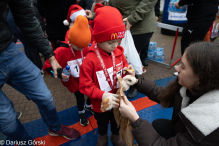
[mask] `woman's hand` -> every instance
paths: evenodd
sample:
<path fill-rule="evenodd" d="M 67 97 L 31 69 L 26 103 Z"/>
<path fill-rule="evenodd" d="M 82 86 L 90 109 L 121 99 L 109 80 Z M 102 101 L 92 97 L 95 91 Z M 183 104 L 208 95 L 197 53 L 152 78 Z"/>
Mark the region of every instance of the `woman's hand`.
<path fill-rule="evenodd" d="M 126 30 L 130 30 L 130 29 L 132 25 L 129 23 L 127 18 L 125 18 L 124 17 L 123 22 L 126 22 Z"/>
<path fill-rule="evenodd" d="M 122 116 L 123 116 L 131 120 L 131 122 L 132 122 L 136 121 L 139 117 L 139 116 L 136 111 L 134 106 L 132 104 L 127 98 L 125 95 L 124 100 L 126 101 L 120 100 L 120 105 L 119 110 Z"/>
<path fill-rule="evenodd" d="M 89 10 L 85 10 L 86 16 L 88 19 L 93 19 L 93 15 L 91 11 Z"/>
<path fill-rule="evenodd" d="M 131 75 L 135 76 L 135 72 L 133 66 L 131 64 L 127 67 L 124 67 L 123 70 L 123 74 Z"/>

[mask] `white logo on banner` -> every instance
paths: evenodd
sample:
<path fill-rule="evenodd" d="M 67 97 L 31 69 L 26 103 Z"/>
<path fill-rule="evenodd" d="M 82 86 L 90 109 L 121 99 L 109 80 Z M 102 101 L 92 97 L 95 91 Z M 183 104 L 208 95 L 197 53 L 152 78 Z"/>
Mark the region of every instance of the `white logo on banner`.
<path fill-rule="evenodd" d="M 170 2 L 168 8 L 169 15 L 168 16 L 168 20 L 179 21 L 185 21 L 187 20 L 186 16 L 187 10 L 187 6 L 183 6 L 178 9 L 177 9 L 175 5 L 178 0 L 170 0 Z"/>

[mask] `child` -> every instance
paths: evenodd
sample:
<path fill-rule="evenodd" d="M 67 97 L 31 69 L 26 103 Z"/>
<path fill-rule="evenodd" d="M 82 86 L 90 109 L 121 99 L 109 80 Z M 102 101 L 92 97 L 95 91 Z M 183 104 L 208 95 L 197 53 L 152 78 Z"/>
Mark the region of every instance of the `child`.
<path fill-rule="evenodd" d="M 74 23 L 75 20 L 78 15 L 81 15 L 86 17 L 86 14 L 84 9 L 78 5 L 76 4 L 72 5 L 69 7 L 69 8 L 67 16 L 67 20 L 64 20 L 63 23 L 65 26 L 69 26 L 69 29 L 71 28 Z M 69 40 L 68 39 L 68 36 L 69 30 L 67 32 L 66 31 L 65 41 Z M 92 34 L 92 29 L 89 24 L 89 28 Z M 91 44 L 93 40 L 93 39 L 92 35 L 91 38 Z"/>
<path fill-rule="evenodd" d="M 62 83 L 65 87 L 67 87 L 70 92 L 75 94 L 77 101 L 77 105 L 79 113 L 80 119 L 80 125 L 85 126 L 89 123 L 86 116 L 84 108 L 89 111 L 93 114 L 93 112 L 90 99 L 88 98 L 85 106 L 83 106 L 84 104 L 84 96 L 79 90 L 79 72 L 80 66 L 89 49 L 87 46 L 89 45 L 91 38 L 91 34 L 88 25 L 88 21 L 86 17 L 79 15 L 76 19 L 74 24 L 71 28 L 69 32 L 68 39 L 69 42 L 64 42 L 60 45 L 62 46 L 58 48 L 53 52 L 55 53 L 55 57 L 59 63 L 62 67 L 63 68 L 65 68 L 67 64 L 70 65 L 71 70 L 71 74 L 68 81 L 64 82 L 63 80 Z M 48 60 L 47 59 L 44 66 L 44 70 L 51 73 L 51 66 Z M 58 72 L 58 77 L 65 80 L 68 79 L 68 76 L 64 75 L 60 69 Z"/>
<path fill-rule="evenodd" d="M 101 4 L 96 4 L 95 8 L 96 16 L 94 20 L 93 36 L 95 41 L 90 48 L 89 52 L 86 57 L 86 58 L 82 64 L 80 73 L 79 88 L 80 92 L 89 96 L 93 105 L 94 115 L 95 119 L 97 120 L 99 137 L 97 142 L 97 146 L 105 146 L 107 142 L 107 129 L 110 120 L 111 126 L 111 130 L 112 134 L 111 137 L 111 141 L 117 146 L 121 146 L 125 145 L 121 138 L 119 134 L 119 129 L 116 122 L 114 117 L 113 110 L 111 110 L 104 112 L 100 112 L 101 104 L 102 100 L 108 98 L 110 102 L 110 107 L 117 107 L 119 106 L 117 97 L 119 96 L 115 94 L 118 88 L 118 84 L 117 79 L 118 76 L 123 76 L 123 68 L 132 68 L 128 64 L 126 59 L 123 53 L 124 51 L 122 47 L 118 45 L 121 39 L 124 38 L 125 32 L 125 26 L 122 20 L 122 16 L 119 11 L 115 8 L 108 6 L 104 6 Z"/>

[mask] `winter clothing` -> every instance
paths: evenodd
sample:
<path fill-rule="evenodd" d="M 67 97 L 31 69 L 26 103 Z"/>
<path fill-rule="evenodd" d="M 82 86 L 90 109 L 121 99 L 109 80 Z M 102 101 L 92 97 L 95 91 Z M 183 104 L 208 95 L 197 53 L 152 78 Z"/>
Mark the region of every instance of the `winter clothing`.
<path fill-rule="evenodd" d="M 112 134 L 110 138 L 112 142 L 113 142 L 115 146 L 127 146 L 123 141 L 120 135 L 116 135 Z"/>
<path fill-rule="evenodd" d="M 56 40 L 59 40 L 64 41 L 66 33 L 69 28 L 68 27 L 63 25 L 63 20 L 65 20 L 68 13 L 68 10 L 71 5 L 76 4 L 76 0 L 38 0 L 38 8 L 39 12 L 42 16 L 46 18 L 46 31 L 49 40 L 54 40 L 54 43 L 56 43 Z M 53 44 L 55 45 L 57 44 Z"/>
<path fill-rule="evenodd" d="M 1 31 L 0 40 L 0 53 L 1 53 L 11 44 L 12 40 L 12 33 L 10 27 L 7 22 L 3 17 L 3 14 L 7 5 L 8 4 L 12 13 L 13 13 L 14 18 L 17 25 L 21 31 L 25 36 L 26 39 L 27 37 L 31 45 L 32 44 L 34 49 L 38 49 L 44 56 L 46 58 L 53 56 L 52 48 L 50 47 L 49 43 L 43 33 L 42 33 L 40 25 L 37 20 L 34 16 L 33 8 L 31 5 L 31 1 L 27 0 L 20 0 L 18 1 L 14 0 L 10 0 L 10 2 L 7 0 L 2 0 L 0 6 L 0 33 Z M 39 42 L 48 42 L 46 43 L 37 43 Z M 37 38 L 38 42 L 35 41 Z"/>
<path fill-rule="evenodd" d="M 127 17 L 129 22 L 132 26 L 130 30 L 132 34 L 132 35 L 148 33 L 155 32 L 156 28 L 155 21 L 155 16 L 154 7 L 157 1 L 158 0 L 131 0 L 127 2 L 127 0 L 109 0 L 109 6 L 112 6 L 118 9 L 124 18 L 126 18 Z"/>
<path fill-rule="evenodd" d="M 107 146 L 107 138 L 108 140 L 107 134 L 103 136 L 99 135 L 96 146 Z"/>
<path fill-rule="evenodd" d="M 91 10 L 92 4 L 93 4 L 95 0 L 80 0 L 79 4 L 83 9 L 87 10 Z"/>
<path fill-rule="evenodd" d="M 103 69 L 99 61 L 95 52 L 95 48 L 96 44 L 95 41 L 90 48 L 89 52 L 81 66 L 80 75 L 80 81 L 79 88 L 81 92 L 82 93 L 88 95 L 88 96 L 91 100 L 92 106 L 93 104 L 93 109 L 95 112 L 99 112 L 101 113 L 100 109 L 101 107 L 102 97 L 104 93 L 104 92 L 108 92 L 112 93 L 112 91 L 108 84 L 109 83 L 105 84 L 106 81 L 105 76 L 103 72 Z M 117 71 L 117 75 L 122 76 L 122 70 L 123 68 L 128 66 L 127 60 L 126 59 L 123 53 L 124 49 L 120 46 L 118 46 L 113 52 L 115 56 L 115 60 Z M 112 73 L 113 64 L 112 61 L 112 57 L 110 56 L 104 51 L 97 46 L 98 49 L 105 65 L 108 70 L 109 74 Z M 105 82 L 103 82 L 101 81 L 105 81 Z"/>
<path fill-rule="evenodd" d="M 181 43 L 181 52 L 182 56 L 185 50 L 191 43 L 199 41 L 203 41 L 204 38 L 207 33 L 213 22 L 214 21 L 205 21 L 201 23 L 197 22 L 188 22 L 183 29 Z"/>
<path fill-rule="evenodd" d="M 98 134 L 103 136 L 107 134 L 109 121 L 110 121 L 111 126 L 111 130 L 112 134 L 117 135 L 119 135 L 119 127 L 118 127 L 114 117 L 113 110 L 109 110 L 111 111 L 107 111 L 103 113 L 94 112 L 94 116 L 97 121 L 98 127 Z"/>
<path fill-rule="evenodd" d="M 32 1 L 33 9 L 34 7 L 33 11 L 34 9 L 34 14 L 38 20 L 40 24 L 43 31 L 44 33 L 46 29 L 45 21 L 44 23 L 44 19 L 40 14 L 38 10 L 37 1 L 38 0 L 30 0 Z"/>
<path fill-rule="evenodd" d="M 204 94 L 197 99 L 190 103 L 190 98 L 187 93 L 187 89 L 185 87 L 181 87 L 179 91 L 175 96 L 174 102 L 172 103 L 173 109 L 172 121 L 173 131 L 174 136 L 170 139 L 166 140 L 157 133 L 152 126 L 147 120 L 144 121 L 140 118 L 136 121 L 132 123 L 133 129 L 132 133 L 137 142 L 139 146 L 143 146 L 147 145 L 154 146 L 159 146 L 163 145 L 172 146 L 187 146 L 191 145 L 196 146 L 204 146 L 209 145 L 214 146 L 218 145 L 219 141 L 218 136 L 219 138 L 219 122 L 218 124 L 219 116 L 219 109 L 218 111 L 219 103 L 219 90 L 214 90 Z M 136 87 L 138 91 L 148 96 L 150 99 L 159 103 L 158 95 L 166 88 L 162 87 L 158 87 L 154 82 L 144 78 L 141 78 Z"/>
<path fill-rule="evenodd" d="M 155 14 L 155 16 L 159 17 L 160 15 L 160 0 L 158 0 L 154 8 Z"/>
<path fill-rule="evenodd" d="M 71 5 L 68 11 L 67 18 L 68 19 L 63 21 L 64 25 L 68 26 L 70 22 L 74 22 L 77 17 L 77 16 L 82 15 L 82 16 L 86 16 L 86 14 L 83 8 L 76 4 L 72 5 Z"/>
<path fill-rule="evenodd" d="M 85 101 L 84 94 L 83 94 L 78 90 L 79 91 L 74 92 L 76 98 L 78 111 L 83 111 L 84 109 L 84 105 Z M 87 100 L 86 104 L 88 105 L 91 105 L 91 101 L 88 97 Z"/>
<path fill-rule="evenodd" d="M 181 52 L 183 56 L 183 54 L 185 49 L 193 42 L 199 41 L 203 41 L 204 38 L 216 17 L 216 13 L 218 12 L 218 8 L 219 2 L 218 0 L 204 0 L 200 1 L 188 0 L 179 0 L 179 5 L 181 6 L 188 5 L 187 15 L 186 15 L 188 20 L 187 24 L 183 29 L 181 43 Z"/>
<path fill-rule="evenodd" d="M 204 0 L 200 1 L 190 0 L 179 0 L 179 5 L 181 6 L 188 5 L 187 16 L 188 21 L 198 22 L 211 21 L 213 22 L 215 19 L 216 13 L 218 12 L 218 8 L 219 2 L 218 0 Z"/>
<path fill-rule="evenodd" d="M 88 46 L 90 44 L 91 40 L 91 33 L 88 25 L 88 21 L 87 18 L 81 15 L 78 15 L 76 19 L 74 24 L 70 29 L 68 37 L 69 43 L 70 43 L 80 48 L 84 48 Z"/>
<path fill-rule="evenodd" d="M 63 68 L 67 67 L 65 66 L 72 62 L 77 64 L 77 63 L 76 59 L 82 60 L 81 59 L 81 51 L 74 50 L 74 51 L 76 58 L 75 58 L 71 51 L 72 50 L 68 47 L 68 44 L 66 44 L 67 46 L 65 47 L 59 47 L 54 51 L 55 55 L 55 57 L 58 62 L 62 68 Z M 61 81 L 64 86 L 68 88 L 68 89 L 71 93 L 75 92 L 79 90 L 79 78 L 76 78 L 71 75 L 70 74 L 69 80 L 67 82 Z M 46 69 L 51 67 L 51 66 L 48 59 L 46 61 L 43 68 L 46 72 L 47 71 Z M 89 48 L 87 47 L 86 46 L 83 50 L 83 56 L 85 57 L 87 55 Z M 77 67 L 79 66 L 76 66 L 75 71 L 79 71 Z"/>
<path fill-rule="evenodd" d="M 98 43 L 117 39 L 121 39 L 124 38 L 125 34 L 125 27 L 122 20 L 122 16 L 119 11 L 115 8 L 108 6 L 104 6 L 101 4 L 96 4 L 94 10 L 96 14 L 96 16 L 94 20 L 93 36 L 95 41 Z M 104 20 L 104 24 L 103 22 Z"/>

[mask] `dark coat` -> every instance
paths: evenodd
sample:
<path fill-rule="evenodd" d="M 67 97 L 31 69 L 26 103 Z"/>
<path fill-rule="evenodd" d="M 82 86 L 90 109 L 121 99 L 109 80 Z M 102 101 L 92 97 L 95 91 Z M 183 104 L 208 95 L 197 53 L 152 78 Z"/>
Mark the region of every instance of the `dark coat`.
<path fill-rule="evenodd" d="M 65 39 L 65 35 L 69 27 L 64 25 L 63 22 L 63 21 L 67 19 L 68 10 L 71 5 L 76 4 L 76 0 L 38 0 L 38 8 L 39 12 L 42 16 L 46 18 L 46 32 L 49 37 L 48 39 L 51 40 L 59 40 L 64 41 Z"/>
<path fill-rule="evenodd" d="M 202 22 L 205 21 L 211 21 L 213 22 L 215 20 L 216 14 L 218 11 L 219 0 L 179 0 L 179 5 L 181 6 L 188 5 L 187 16 L 188 21 Z"/>
<path fill-rule="evenodd" d="M 93 4 L 95 1 L 96 0 L 80 0 L 80 2 L 78 4 L 85 10 L 91 10 L 91 8 Z"/>
<path fill-rule="evenodd" d="M 140 146 L 217 146 L 219 143 L 219 122 L 218 124 L 219 118 L 219 90 L 211 91 L 201 96 L 196 100 L 193 103 L 189 104 L 189 98 L 186 94 L 186 88 L 183 86 L 175 96 L 175 99 L 173 105 L 173 111 L 172 120 L 174 132 L 175 136 L 167 140 L 159 135 L 152 126 L 147 120 L 139 122 L 137 119 L 138 123 L 132 123 L 133 127 L 133 131 L 132 132 L 134 137 L 139 145 Z M 143 93 L 149 97 L 150 99 L 159 103 L 160 99 L 157 96 L 166 88 L 162 87 L 158 87 L 154 82 L 144 78 L 141 78 L 136 88 L 139 92 Z"/>
<path fill-rule="evenodd" d="M 38 10 L 37 4 L 37 0 L 31 0 L 32 2 L 32 3 L 34 10 L 34 14 L 38 20 L 40 24 L 43 31 L 44 33 L 46 29 L 46 26 L 43 18 L 40 14 Z"/>
<path fill-rule="evenodd" d="M 33 48 L 38 50 L 47 58 L 52 56 L 50 55 L 53 55 L 52 49 L 42 31 L 39 23 L 34 15 L 33 8 L 31 4 L 31 1 L 27 0 L 1 0 L 0 3 L 0 53 L 4 51 L 12 42 L 12 33 L 11 29 L 6 20 L 3 16 L 4 13 L 7 5 L 8 5 L 14 17 L 14 19 L 17 25 L 21 31 L 25 36 L 30 43 L 33 44 Z"/>

